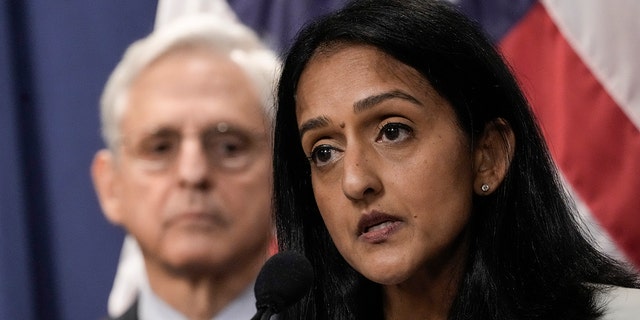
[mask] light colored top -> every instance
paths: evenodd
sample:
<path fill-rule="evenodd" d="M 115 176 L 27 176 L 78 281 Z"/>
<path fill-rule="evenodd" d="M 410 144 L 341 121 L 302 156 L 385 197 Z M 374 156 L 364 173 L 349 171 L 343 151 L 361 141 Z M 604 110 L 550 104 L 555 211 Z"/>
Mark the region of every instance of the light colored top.
<path fill-rule="evenodd" d="M 151 289 L 147 282 L 143 280 L 143 284 L 140 287 L 138 305 L 138 318 L 141 320 L 187 320 L 188 318 L 183 315 L 157 296 Z M 249 319 L 256 313 L 255 298 L 253 290 L 253 284 L 250 284 L 242 294 L 213 318 L 211 320 L 226 320 Z"/>
<path fill-rule="evenodd" d="M 640 319 L 640 289 L 636 289 L 620 287 L 612 287 L 610 290 L 606 291 L 597 298 L 604 304 L 604 315 L 600 318 L 603 320 L 636 320 Z"/>

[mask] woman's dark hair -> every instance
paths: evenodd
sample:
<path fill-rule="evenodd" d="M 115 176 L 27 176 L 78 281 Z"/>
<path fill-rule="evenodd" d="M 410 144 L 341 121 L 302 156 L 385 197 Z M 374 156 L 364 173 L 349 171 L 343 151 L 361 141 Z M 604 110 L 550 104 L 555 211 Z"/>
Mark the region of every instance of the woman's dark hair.
<path fill-rule="evenodd" d="M 315 21 L 301 30 L 286 57 L 279 85 L 274 147 L 274 201 L 279 249 L 299 251 L 309 258 L 316 272 L 312 292 L 281 315 L 280 319 L 383 319 L 381 286 L 366 279 L 347 264 L 334 246 L 318 210 L 311 187 L 310 167 L 301 146 L 296 117 L 295 97 L 299 78 L 306 65 L 319 50 L 327 50 L 339 45 L 362 45 L 373 46 L 418 71 L 455 110 L 460 126 L 473 144 L 488 123 L 502 117 L 508 124 L 515 137 L 514 155 L 504 181 L 490 196 L 474 197 L 472 215 L 469 225 L 469 255 L 457 296 L 450 310 L 449 319 L 596 319 L 601 311 L 594 298 L 595 291 L 602 287 L 590 285 L 595 283 L 637 287 L 637 279 L 625 266 L 599 252 L 583 229 L 572 203 L 562 185 L 530 108 L 508 67 L 487 36 L 472 22 L 445 1 L 409 0 L 363 0 L 349 3 L 345 8 Z"/>

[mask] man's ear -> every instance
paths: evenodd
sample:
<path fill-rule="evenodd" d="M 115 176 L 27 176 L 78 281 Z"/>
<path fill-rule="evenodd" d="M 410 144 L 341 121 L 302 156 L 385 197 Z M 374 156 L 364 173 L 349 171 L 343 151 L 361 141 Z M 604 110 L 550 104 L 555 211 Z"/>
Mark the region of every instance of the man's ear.
<path fill-rule="evenodd" d="M 492 193 L 501 184 L 507 173 L 514 153 L 515 145 L 515 138 L 512 130 L 508 122 L 501 118 L 497 118 L 490 122 L 486 125 L 482 134 L 476 142 L 474 152 L 474 170 L 475 174 L 474 187 L 475 193 L 481 195 L 487 195 Z"/>
<path fill-rule="evenodd" d="M 122 223 L 121 211 L 117 189 L 116 169 L 115 156 L 108 150 L 104 149 L 99 151 L 98 151 L 94 157 L 91 167 L 91 173 L 95 189 L 104 215 L 112 223 L 118 225 Z"/>

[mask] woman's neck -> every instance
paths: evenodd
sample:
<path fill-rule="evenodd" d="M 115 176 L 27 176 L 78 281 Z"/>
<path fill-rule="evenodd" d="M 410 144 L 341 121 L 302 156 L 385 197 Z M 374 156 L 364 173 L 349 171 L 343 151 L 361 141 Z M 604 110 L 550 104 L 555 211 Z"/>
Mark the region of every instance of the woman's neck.
<path fill-rule="evenodd" d="M 386 320 L 407 319 L 442 320 L 447 319 L 452 305 L 457 295 L 460 282 L 463 276 L 467 259 L 468 247 L 464 234 L 452 247 L 448 252 L 416 272 L 413 276 L 399 284 L 383 286 L 384 298 L 384 314 Z"/>

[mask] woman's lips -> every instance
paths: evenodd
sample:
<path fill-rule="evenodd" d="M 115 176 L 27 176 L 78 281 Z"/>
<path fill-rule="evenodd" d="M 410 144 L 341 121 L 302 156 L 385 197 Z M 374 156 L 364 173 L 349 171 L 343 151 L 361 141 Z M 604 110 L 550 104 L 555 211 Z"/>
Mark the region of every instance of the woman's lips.
<path fill-rule="evenodd" d="M 375 244 L 376 243 L 381 243 L 385 241 L 398 229 L 402 222 L 402 220 L 396 217 L 386 214 L 378 212 L 372 212 L 362 216 L 358 224 L 358 237 L 366 242 Z"/>

